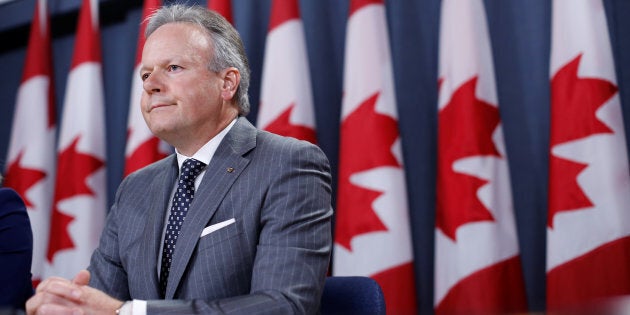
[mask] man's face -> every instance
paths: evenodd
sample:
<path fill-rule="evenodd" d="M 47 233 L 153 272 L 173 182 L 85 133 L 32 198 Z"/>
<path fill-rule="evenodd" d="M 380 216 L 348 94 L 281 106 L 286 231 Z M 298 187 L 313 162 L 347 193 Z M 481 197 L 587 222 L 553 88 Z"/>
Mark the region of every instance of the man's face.
<path fill-rule="evenodd" d="M 212 55 L 212 44 L 210 36 L 198 26 L 188 23 L 169 23 L 158 28 L 147 39 L 143 48 L 141 75 L 144 89 L 141 100 L 141 108 L 143 116 L 149 128 L 154 134 L 173 145 L 180 150 L 200 142 L 204 143 L 224 127 L 224 122 L 237 116 L 235 108 L 227 103 L 226 94 L 221 91 L 226 85 L 221 73 L 214 73 L 208 68 Z"/>

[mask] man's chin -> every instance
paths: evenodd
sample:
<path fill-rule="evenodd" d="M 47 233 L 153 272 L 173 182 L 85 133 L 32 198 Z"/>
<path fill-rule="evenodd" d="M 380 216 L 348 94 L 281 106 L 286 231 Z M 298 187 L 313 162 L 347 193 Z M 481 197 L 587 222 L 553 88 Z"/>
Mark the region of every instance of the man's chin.
<path fill-rule="evenodd" d="M 152 133 L 157 137 L 167 142 L 168 142 L 168 137 L 169 139 L 172 135 L 174 130 L 172 126 L 170 126 L 162 124 L 148 124 L 149 128 Z"/>

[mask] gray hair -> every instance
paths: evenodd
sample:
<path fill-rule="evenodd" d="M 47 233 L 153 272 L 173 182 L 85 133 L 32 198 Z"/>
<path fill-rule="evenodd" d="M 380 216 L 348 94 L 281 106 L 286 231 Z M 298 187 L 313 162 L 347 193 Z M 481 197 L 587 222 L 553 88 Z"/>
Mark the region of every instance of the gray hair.
<path fill-rule="evenodd" d="M 170 23 L 190 23 L 200 26 L 207 31 L 212 40 L 214 48 L 213 58 L 210 63 L 209 69 L 214 72 L 219 72 L 230 67 L 234 67 L 239 70 L 241 78 L 240 83 L 235 94 L 236 101 L 239 108 L 239 115 L 247 115 L 250 110 L 250 105 L 248 95 L 248 91 L 250 80 L 250 72 L 247 58 L 243 44 L 239 34 L 232 25 L 219 14 L 204 7 L 198 5 L 190 6 L 179 4 L 175 4 L 162 7 L 156 11 L 149 18 L 145 33 L 147 38 L 157 29 L 161 26 Z"/>

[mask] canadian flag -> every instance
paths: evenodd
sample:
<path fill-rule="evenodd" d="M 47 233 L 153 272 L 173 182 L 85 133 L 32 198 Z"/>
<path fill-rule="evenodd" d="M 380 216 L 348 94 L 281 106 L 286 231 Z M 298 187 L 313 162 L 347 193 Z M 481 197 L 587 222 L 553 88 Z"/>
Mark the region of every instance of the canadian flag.
<path fill-rule="evenodd" d="M 438 153 L 435 274 L 434 306 L 436 314 L 448 314 L 501 313 L 527 310 L 525 290 L 520 260 L 508 166 L 498 105 L 493 62 L 484 8 L 482 0 L 461 1 L 443 0 L 442 4 L 439 54 Z"/>
<path fill-rule="evenodd" d="M 333 276 L 359 275 L 372 277 L 380 284 L 384 292 L 388 312 L 394 314 L 415 314 L 417 309 L 413 264 L 413 258 L 406 187 L 393 78 L 388 32 L 383 1 L 351 0 L 350 5 L 350 15 L 347 26 L 344 77 L 344 96 L 342 102 L 338 190 L 333 261 Z"/>
<path fill-rule="evenodd" d="M 60 276 L 71 279 L 80 270 L 88 266 L 90 257 L 97 244 L 105 218 L 107 199 L 106 190 L 104 104 L 101 67 L 100 37 L 98 27 L 98 0 L 83 0 L 79 15 L 79 19 L 72 64 L 68 77 L 59 138 L 57 174 L 52 215 L 49 245 L 47 255 L 49 266 L 47 276 Z"/>
<path fill-rule="evenodd" d="M 300 16 L 297 0 L 273 0 L 268 36 L 267 34 L 261 86 L 261 100 L 257 123 L 260 128 L 280 135 L 289 136 L 316 143 L 315 122 L 310 76 L 307 57 L 303 26 Z"/>
<path fill-rule="evenodd" d="M 603 1 L 554 0 L 552 8 L 552 47 L 550 67 L 551 83 L 551 126 L 549 180 L 549 198 L 547 236 L 547 303 L 549 309 L 569 307 L 596 299 L 630 293 L 630 175 L 623 121 Z"/>
<path fill-rule="evenodd" d="M 23 198 L 27 207 L 33 233 L 33 258 L 31 267 L 34 286 L 38 284 L 42 277 L 48 242 L 55 176 L 55 163 L 56 159 L 55 144 L 56 130 L 52 75 L 52 61 L 50 35 L 50 24 L 46 0 L 39 0 L 36 4 L 30 35 L 22 81 L 18 92 L 8 153 L 5 186 L 14 188 Z"/>
<path fill-rule="evenodd" d="M 128 118 L 128 131 L 125 158 L 125 162 L 124 177 L 141 168 L 165 157 L 171 152 L 170 146 L 157 138 L 151 132 L 145 122 L 141 112 L 140 100 L 143 88 L 142 81 L 139 74 L 141 65 L 142 52 L 145 40 L 146 19 L 157 9 L 161 6 L 161 0 L 145 0 L 143 5 L 142 20 L 139 35 L 136 53 L 136 66 L 132 78 L 132 82 L 129 113 Z"/>
<path fill-rule="evenodd" d="M 232 24 L 234 24 L 233 20 L 232 7 L 231 0 L 208 0 L 207 4 L 209 9 L 210 9 L 217 12 L 227 19 L 226 20 Z"/>

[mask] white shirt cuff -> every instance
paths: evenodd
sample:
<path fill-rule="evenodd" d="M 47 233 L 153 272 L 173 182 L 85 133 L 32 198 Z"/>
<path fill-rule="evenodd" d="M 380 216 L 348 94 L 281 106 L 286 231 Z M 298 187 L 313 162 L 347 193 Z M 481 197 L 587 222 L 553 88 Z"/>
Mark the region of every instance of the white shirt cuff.
<path fill-rule="evenodd" d="M 132 314 L 130 315 L 146 315 L 147 313 L 147 301 L 145 300 L 138 300 L 134 299 L 132 303 Z"/>
<path fill-rule="evenodd" d="M 147 301 L 143 300 L 138 300 L 134 299 L 131 303 L 124 303 L 122 307 L 120 309 L 118 313 L 118 314 L 123 315 L 146 315 L 147 311 Z"/>

